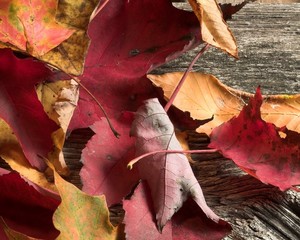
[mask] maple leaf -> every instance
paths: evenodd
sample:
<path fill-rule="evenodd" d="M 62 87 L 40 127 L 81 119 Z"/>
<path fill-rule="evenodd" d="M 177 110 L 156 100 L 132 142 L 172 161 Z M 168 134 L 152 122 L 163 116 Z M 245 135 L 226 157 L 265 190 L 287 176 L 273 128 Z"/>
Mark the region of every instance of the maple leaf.
<path fill-rule="evenodd" d="M 236 117 L 214 129 L 210 135 L 211 141 L 209 147 L 219 149 L 224 156 L 232 159 L 236 164 L 261 181 L 278 187 L 282 190 L 286 190 L 290 188 L 294 185 L 300 185 L 300 141 L 299 134 L 288 130 L 276 128 L 273 124 L 265 122 L 261 117 L 260 108 L 263 101 L 259 87 L 255 95 L 243 109 L 240 114 Z M 280 133 L 283 133 L 285 136 L 281 138 Z"/>
<path fill-rule="evenodd" d="M 146 182 L 142 181 L 135 190 L 133 195 L 130 200 L 123 200 L 123 207 L 125 211 L 125 215 L 124 219 L 126 239 L 130 240 L 141 239 L 170 240 L 168 239 L 179 240 L 183 239 L 190 240 L 194 240 L 198 239 L 205 240 L 221 239 L 230 233 L 231 229 L 229 224 L 221 220 L 218 224 L 207 218 L 203 212 L 198 208 L 194 201 L 188 200 L 178 212 L 172 217 L 171 221 L 167 223 L 161 234 L 157 229 L 153 215 L 153 206 L 149 189 Z M 143 227 L 138 227 L 141 222 L 143 222 Z"/>
<path fill-rule="evenodd" d="M 15 135 L 12 130 L 5 121 L 0 119 L 0 157 L 14 170 L 19 172 L 23 176 L 32 182 L 42 187 L 50 190 L 55 192 L 56 190 L 55 186 L 51 183 L 47 181 L 46 176 L 41 172 L 32 167 L 26 158 L 18 141 Z"/>
<path fill-rule="evenodd" d="M 138 167 L 141 179 L 146 179 L 150 187 L 155 211 L 158 228 L 161 230 L 174 213 L 178 211 L 188 197 L 191 196 L 207 216 L 217 222 L 219 221 L 219 217 L 207 206 L 200 186 L 192 171 L 186 156 L 179 154 L 156 154 L 138 161 Z M 166 113 L 160 104 L 157 99 L 148 99 L 136 112 L 136 116 L 131 129 L 131 134 L 136 137 L 136 155 L 139 156 L 145 153 L 152 152 L 158 150 L 183 150 L 175 136 L 174 128 Z"/>
<path fill-rule="evenodd" d="M 112 225 L 109 220 L 109 211 L 107 207 L 104 195 L 98 196 L 91 196 L 86 194 L 70 183 L 67 182 L 63 179 L 54 171 L 55 182 L 62 200 L 54 214 L 53 219 L 54 226 L 60 231 L 60 235 L 56 238 L 61 240 L 70 239 L 78 240 L 81 239 L 117 239 L 118 233 L 118 228 Z"/>
<path fill-rule="evenodd" d="M 128 162 L 134 157 L 134 143 L 135 139 L 129 136 L 130 127 L 132 122 L 127 114 L 129 113 L 125 113 L 117 120 L 112 119 L 112 123 L 120 130 L 121 137 L 119 139 L 115 137 L 109 128 L 107 123 L 104 119 L 93 124 L 91 128 L 94 132 L 98 132 L 100 134 L 96 134 L 90 139 L 82 153 L 81 160 L 84 164 L 80 172 L 81 179 L 83 184 L 83 191 L 89 194 L 96 195 L 105 194 L 108 206 L 121 202 L 123 197 L 130 193 L 131 189 L 139 181 L 139 176 L 136 170 L 130 171 L 127 167 Z"/>
<path fill-rule="evenodd" d="M 109 2 L 93 20 L 89 25 L 88 33 L 91 39 L 91 44 L 85 62 L 85 69 L 83 74 L 80 78 L 82 82 L 102 104 L 110 117 L 117 117 L 121 111 L 135 111 L 142 101 L 148 98 L 154 94 L 153 88 L 144 76 L 146 72 L 161 64 L 178 56 L 184 52 L 196 46 L 200 43 L 198 22 L 193 13 L 174 8 L 169 0 L 152 1 L 154 0 L 132 1 L 115 0 Z M 79 103 L 71 123 L 70 129 L 88 127 L 101 118 L 102 114 L 98 112 L 98 107 L 86 92 L 81 91 Z"/>
<path fill-rule="evenodd" d="M 223 18 L 223 15 L 221 9 L 218 4 L 215 0 L 189 0 L 189 2 L 192 7 L 194 12 L 199 20 L 201 28 L 201 36 L 204 42 L 206 42 L 211 45 L 221 49 L 225 51 L 238 59 L 238 53 L 237 48 L 236 41 L 231 31 Z"/>
<path fill-rule="evenodd" d="M 197 132 L 209 135 L 214 128 L 238 115 L 248 100 L 253 94 L 237 90 L 229 87 L 223 84 L 214 76 L 207 74 L 193 72 L 188 74 L 186 80 L 174 101 L 174 106 L 181 110 L 190 112 L 192 118 L 200 120 L 211 119 L 212 120 L 202 125 L 196 129 Z M 300 108 L 300 94 L 295 95 L 273 95 L 265 96 L 261 108 L 261 113 L 263 120 L 273 123 L 278 127 L 286 126 L 290 130 L 296 131 L 300 133 L 300 118 L 299 114 Z M 175 73 L 169 73 L 161 75 L 148 75 L 148 77 L 157 87 L 161 87 L 164 91 L 164 96 L 169 99 L 181 78 L 184 73 L 179 72 Z"/>
<path fill-rule="evenodd" d="M 16 173 L 8 173 L 0 176 L 0 184 L 1 188 L 0 195 L 0 214 L 10 229 L 27 235 L 31 237 L 46 239 L 53 239 L 58 235 L 58 231 L 54 227 L 52 223 L 52 216 L 59 203 L 59 201 L 48 196 L 43 195 L 27 183 Z"/>
<path fill-rule="evenodd" d="M 82 74 L 85 59 L 88 48 L 90 44 L 90 40 L 88 36 L 87 31 L 91 16 L 92 16 L 95 9 L 99 3 L 99 0 L 88 0 L 90 1 L 82 0 L 59 0 L 58 3 L 56 15 L 56 20 L 63 24 L 65 26 L 69 26 L 75 30 L 71 36 L 56 47 L 39 58 L 43 61 L 47 62 L 56 67 L 69 74 L 78 75 Z"/>
<path fill-rule="evenodd" d="M 7 122 L 12 129 L 18 140 L 28 161 L 33 166 L 40 170 L 44 170 L 46 166 L 45 163 L 36 155 L 46 156 L 51 151 L 53 144 L 51 137 L 51 134 L 59 128 L 46 114 L 43 109 L 43 107 L 37 97 L 34 86 L 39 82 L 51 76 L 51 72 L 43 63 L 37 62 L 30 58 L 28 59 L 19 59 L 15 57 L 10 49 L 0 49 L 0 56 L 0 117 Z"/>
<path fill-rule="evenodd" d="M 87 2 L 83 0 L 79 1 L 66 0 L 62 1 L 53 0 L 45 1 L 37 0 L 33 1 L 25 0 L 11 0 L 9 1 L 2 1 L 0 5 L 1 22 L 0 23 L 0 47 L 8 47 L 22 52 L 26 52 L 31 55 L 51 64 L 59 68 L 68 73 L 78 75 L 82 73 L 83 65 L 85 56 L 89 43 L 89 39 L 86 32 L 91 15 L 100 0 L 96 0 Z"/>
<path fill-rule="evenodd" d="M 35 56 L 43 55 L 58 45 L 63 41 L 71 36 L 74 30 L 60 24 L 56 21 L 55 16 L 57 5 L 57 0 L 42 1 L 16 0 L 11 0 L 9 1 L 1 1 L 0 8 L 1 21 L 0 28 L 0 40 L 5 47 L 13 46 L 13 49 L 23 51 Z"/>

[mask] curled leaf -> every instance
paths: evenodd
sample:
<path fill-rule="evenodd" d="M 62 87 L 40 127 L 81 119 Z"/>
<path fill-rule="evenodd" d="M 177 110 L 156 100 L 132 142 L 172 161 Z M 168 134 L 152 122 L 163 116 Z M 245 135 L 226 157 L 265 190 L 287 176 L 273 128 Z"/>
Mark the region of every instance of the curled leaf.
<path fill-rule="evenodd" d="M 219 221 L 219 217 L 207 206 L 200 186 L 194 175 L 187 158 L 181 154 L 160 153 L 144 158 L 137 163 L 141 178 L 147 180 L 151 190 L 151 194 L 154 205 L 154 209 L 156 214 L 157 226 L 161 230 L 174 213 L 178 211 L 190 195 L 207 216 L 217 222 Z M 136 143 L 136 155 L 138 156 L 150 152 L 161 150 L 183 150 L 175 136 L 174 128 L 162 106 L 160 104 L 157 99 L 149 99 L 136 111 L 136 116 L 131 129 L 131 134 L 137 138 Z"/>
<path fill-rule="evenodd" d="M 211 45 L 221 49 L 225 51 L 234 57 L 238 58 L 238 52 L 237 48 L 236 41 L 231 31 L 223 18 L 222 12 L 218 4 L 215 0 L 189 0 L 189 2 L 200 23 L 201 31 L 201 36 L 204 42 L 206 42 Z"/>

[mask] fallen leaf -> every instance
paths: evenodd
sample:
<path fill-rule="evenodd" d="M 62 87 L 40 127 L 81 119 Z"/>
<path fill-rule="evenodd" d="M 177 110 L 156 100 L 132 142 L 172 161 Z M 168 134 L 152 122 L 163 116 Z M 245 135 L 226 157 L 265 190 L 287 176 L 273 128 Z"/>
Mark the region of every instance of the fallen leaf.
<path fill-rule="evenodd" d="M 31 1 L 27 0 L 11 0 L 9 1 L 1 1 L 0 8 L 1 21 L 0 26 L 0 41 L 7 47 L 11 47 L 15 50 L 26 52 L 33 56 L 40 56 L 45 54 L 71 36 L 74 31 L 74 28 L 69 28 L 58 23 L 55 18 L 57 4 L 57 0 L 42 1 L 38 0 Z"/>
<path fill-rule="evenodd" d="M 278 129 L 273 124 L 265 122 L 261 117 L 260 108 L 263 101 L 259 87 L 255 95 L 243 109 L 240 114 L 229 121 L 214 129 L 210 136 L 211 140 L 209 147 L 218 149 L 225 157 L 230 158 L 240 167 L 263 182 L 269 184 L 279 187 L 283 191 L 300 184 L 300 138 L 299 134 L 285 129 Z M 285 134 L 284 138 L 280 137 L 280 132 Z"/>
<path fill-rule="evenodd" d="M 23 176 L 34 183 L 42 187 L 50 190 L 56 193 L 56 188 L 53 183 L 48 182 L 44 173 L 40 172 L 31 166 L 26 158 L 18 141 L 11 128 L 7 124 L 6 122 L 0 119 L 0 157 L 14 170 L 18 172 Z"/>
<path fill-rule="evenodd" d="M 73 115 L 73 113 L 77 105 L 79 94 L 78 84 L 72 80 L 65 80 L 67 81 L 45 82 L 39 84 L 36 89 L 38 97 L 41 102 L 43 106 L 44 110 L 50 118 L 61 127 L 52 134 L 52 138 L 55 146 L 54 150 L 48 154 L 48 159 L 54 164 L 56 171 L 63 175 L 68 175 L 68 169 L 66 165 L 62 151 L 64 145 L 66 133 L 68 128 L 69 123 Z"/>
<path fill-rule="evenodd" d="M 198 22 L 193 13 L 177 9 L 172 4 L 169 0 L 152 1 L 154 0 L 132 1 L 115 0 L 109 1 L 99 14 L 89 24 L 88 34 L 91 38 L 91 42 L 85 62 L 85 69 L 83 74 L 80 78 L 82 82 L 93 94 L 101 103 L 111 118 L 118 118 L 121 111 L 135 111 L 142 102 L 144 100 L 154 95 L 153 87 L 145 77 L 145 73 L 169 60 L 176 58 L 184 52 L 196 46 L 200 43 Z M 74 114 L 70 129 L 88 127 L 103 116 L 96 104 L 86 92 L 81 91 L 79 104 Z"/>
<path fill-rule="evenodd" d="M 208 217 L 218 222 L 219 218 L 206 204 L 202 191 L 198 182 L 194 175 L 188 160 L 183 154 L 164 154 L 157 154 L 144 158 L 137 163 L 141 178 L 147 181 L 150 187 L 158 227 L 160 231 L 177 210 L 178 211 L 190 195 Z M 157 99 L 149 99 L 137 110 L 131 130 L 131 134 L 136 137 L 136 155 L 139 156 L 145 153 L 152 152 L 158 150 L 183 150 L 175 136 L 174 128 L 166 113 L 160 104 Z"/>
<path fill-rule="evenodd" d="M 238 58 L 238 52 L 237 48 L 236 41 L 231 31 L 223 18 L 223 15 L 221 9 L 218 4 L 215 0 L 189 0 L 189 2 L 200 23 L 201 32 L 201 36 L 204 42 L 221 49 L 225 51 L 234 57 Z"/>
<path fill-rule="evenodd" d="M 16 173 L 10 173 L 8 174 L 4 174 L 0 176 L 0 184 L 1 188 L 0 195 L 0 215 L 9 227 L 15 231 L 20 232 L 31 237 L 46 239 L 54 239 L 58 235 L 58 231 L 54 227 L 52 223 L 52 216 L 59 203 L 58 200 L 43 195 L 27 183 Z"/>
<path fill-rule="evenodd" d="M 101 239 L 106 240 L 110 239 L 114 240 L 117 239 L 118 233 L 118 228 L 112 225 L 109 220 L 109 211 L 107 207 L 105 197 L 104 195 L 98 196 L 91 196 L 86 194 L 70 183 L 67 182 L 63 179 L 54 171 L 55 183 L 62 199 L 61 203 L 58 207 L 53 216 L 53 222 L 55 226 L 60 232 L 60 235 L 56 238 L 61 240 L 70 239 L 78 240 L 81 239 Z"/>
<path fill-rule="evenodd" d="M 200 133 L 206 133 L 208 136 L 214 128 L 229 120 L 233 117 L 238 115 L 248 100 L 253 94 L 233 89 L 223 84 L 214 76 L 207 74 L 193 72 L 188 74 L 184 84 L 174 101 L 174 106 L 181 110 L 190 112 L 192 118 L 200 120 L 211 119 L 213 120 L 198 127 L 196 131 Z M 290 130 L 300 132 L 300 117 L 299 113 L 300 109 L 300 94 L 295 95 L 273 95 L 265 96 L 261 108 L 262 119 L 266 121 L 274 124 L 278 127 L 286 126 Z M 169 73 L 161 75 L 148 75 L 148 77 L 155 85 L 155 86 L 163 88 L 165 97 L 169 99 L 183 74 L 184 73 L 179 72 L 175 73 Z"/>
<path fill-rule="evenodd" d="M 1 240 L 8 240 L 10 239 L 15 240 L 38 240 L 40 239 L 30 237 L 26 235 L 9 228 L 1 216 L 0 218 L 0 227 L 1 225 L 4 232 L 4 233 L 2 236 L 0 233 Z"/>
<path fill-rule="evenodd" d="M 218 224 L 207 218 L 203 212 L 199 208 L 195 202 L 189 199 L 187 201 L 179 211 L 172 217 L 171 221 L 167 223 L 161 234 L 157 229 L 153 215 L 154 215 L 154 211 L 149 188 L 146 183 L 147 182 L 142 181 L 135 190 L 130 200 L 124 200 L 123 205 L 125 212 L 124 220 L 126 237 L 127 240 L 142 239 L 169 240 L 169 239 L 178 240 L 184 239 L 189 240 L 206 240 L 222 239 L 231 232 L 231 228 L 229 224 L 221 220 Z"/>
<path fill-rule="evenodd" d="M 80 174 L 83 185 L 83 191 L 92 195 L 105 194 L 108 206 L 121 202 L 124 196 L 130 193 L 131 189 L 139 181 L 139 176 L 136 169 L 134 171 L 130 171 L 127 167 L 128 162 L 134 157 L 134 138 L 129 136 L 131 122 L 124 112 L 123 116 L 116 120 L 112 119 L 112 123 L 119 131 L 121 135 L 119 139 L 115 137 L 108 127 L 108 123 L 104 119 L 93 124 L 91 128 L 96 134 L 90 139 L 82 153 L 81 158 L 83 165 Z"/>
<path fill-rule="evenodd" d="M 19 59 L 15 57 L 10 49 L 0 49 L 0 56 L 0 117 L 9 124 L 17 138 L 23 150 L 24 154 L 31 165 L 39 170 L 45 170 L 46 166 L 44 162 L 36 155 L 46 156 L 52 150 L 53 144 L 51 134 L 59 128 L 46 114 L 37 96 L 35 89 L 35 84 L 51 76 L 51 71 L 45 67 L 44 63 L 37 62 L 30 58 L 24 59 Z"/>
<path fill-rule="evenodd" d="M 85 59 L 88 48 L 90 44 L 90 40 L 87 33 L 88 26 L 90 22 L 90 18 L 99 3 L 99 0 L 92 0 L 88 1 L 82 0 L 59 0 L 55 19 L 65 26 L 71 26 L 75 30 L 71 36 L 56 47 L 47 53 L 40 57 L 40 59 L 51 64 L 56 67 L 69 74 L 76 75 L 82 74 Z"/>

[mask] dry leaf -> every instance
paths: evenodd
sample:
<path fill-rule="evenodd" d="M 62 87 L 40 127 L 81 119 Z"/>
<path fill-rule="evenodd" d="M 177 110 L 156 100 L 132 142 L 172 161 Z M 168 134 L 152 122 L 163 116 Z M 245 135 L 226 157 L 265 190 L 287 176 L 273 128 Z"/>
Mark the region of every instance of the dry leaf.
<path fill-rule="evenodd" d="M 0 119 L 0 157 L 8 163 L 12 169 L 18 172 L 23 176 L 34 183 L 42 187 L 50 190 L 55 192 L 56 188 L 53 184 L 48 182 L 45 175 L 34 168 L 30 164 L 27 160 L 17 139 L 13 132 L 6 122 Z"/>
<path fill-rule="evenodd" d="M 223 84 L 215 77 L 211 75 L 192 72 L 194 73 L 189 73 L 187 78 L 179 93 L 175 99 L 174 105 L 181 110 L 190 112 L 192 118 L 200 120 L 213 118 L 213 120 L 201 126 L 197 129 L 197 132 L 209 135 L 214 128 L 227 121 L 233 117 L 238 115 L 248 100 L 253 94 L 236 90 Z M 285 126 L 289 129 L 300 133 L 300 94 L 296 95 L 276 95 L 264 96 L 264 100 L 261 109 L 261 114 L 264 121 L 272 123 L 279 127 Z M 170 73 L 162 75 L 148 75 L 148 78 L 157 86 L 163 88 L 164 92 L 164 96 L 168 99 L 171 95 L 177 85 L 183 74 L 178 72 L 176 73 Z"/>
<path fill-rule="evenodd" d="M 174 213 L 178 211 L 190 195 L 207 216 L 216 222 L 219 222 L 219 217 L 207 206 L 200 186 L 194 175 L 188 160 L 185 155 L 181 154 L 160 153 L 146 157 L 137 163 L 141 178 L 147 181 L 150 187 L 158 228 L 161 230 Z M 136 137 L 136 155 L 139 156 L 145 153 L 161 150 L 183 150 L 175 136 L 174 128 L 165 111 L 158 101 L 158 99 L 150 99 L 145 101 L 143 105 L 137 110 L 134 122 L 132 123 L 131 134 Z"/>
<path fill-rule="evenodd" d="M 79 94 L 79 90 L 78 85 L 75 81 L 71 80 L 64 81 L 59 81 L 47 83 L 43 82 L 37 86 L 37 93 L 40 100 L 47 115 L 61 127 L 51 135 L 55 146 L 54 150 L 48 155 L 49 160 L 55 165 L 55 169 L 61 174 L 65 175 L 69 172 L 65 163 L 64 158 L 62 151 L 68 126 L 78 102 Z"/>
<path fill-rule="evenodd" d="M 223 18 L 222 12 L 219 6 L 215 0 L 189 0 L 189 2 L 200 23 L 201 31 L 201 36 L 204 42 L 206 42 L 211 45 L 221 49 L 225 51 L 234 57 L 238 58 L 238 52 L 237 48 L 236 41 L 231 31 Z"/>
<path fill-rule="evenodd" d="M 54 171 L 55 183 L 60 194 L 62 200 L 56 211 L 54 212 L 53 219 L 54 226 L 61 232 L 57 239 L 62 240 L 71 239 L 75 240 L 88 239 L 94 239 L 113 240 L 117 239 L 118 233 L 118 228 L 112 225 L 109 220 L 109 211 L 107 207 L 105 197 L 104 195 L 98 196 L 91 196 L 86 194 L 70 183 L 67 182 Z"/>
<path fill-rule="evenodd" d="M 60 24 L 56 21 L 55 16 L 57 5 L 57 0 L 40 1 L 18 0 L 12 0 L 10 1 L 1 1 L 0 6 L 0 13 L 1 17 L 0 28 L 0 40 L 3 45 L 1 46 L 11 47 L 16 50 L 27 52 L 31 55 L 38 57 L 43 55 L 58 45 L 63 41 L 71 36 L 74 31 L 74 29 Z"/>
<path fill-rule="evenodd" d="M 261 118 L 260 108 L 263 101 L 259 87 L 254 97 L 250 99 L 248 104 L 244 107 L 240 114 L 236 117 L 214 129 L 210 136 L 211 140 L 209 147 L 215 148 L 222 152 L 225 157 L 230 158 L 239 166 L 244 170 L 261 181 L 278 187 L 283 191 L 300 184 L 300 135 L 292 131 L 276 128 L 273 124 L 265 122 Z M 280 133 L 284 133 L 284 137 L 280 136 Z"/>

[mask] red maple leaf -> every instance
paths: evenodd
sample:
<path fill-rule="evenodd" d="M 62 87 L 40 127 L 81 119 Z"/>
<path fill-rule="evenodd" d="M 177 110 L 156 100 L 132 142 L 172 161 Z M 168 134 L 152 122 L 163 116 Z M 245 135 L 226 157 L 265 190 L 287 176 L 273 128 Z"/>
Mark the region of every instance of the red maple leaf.
<path fill-rule="evenodd" d="M 46 165 L 37 155 L 46 156 L 52 150 L 53 142 L 50 135 L 59 128 L 46 114 L 41 103 L 38 99 L 35 89 L 35 84 L 51 76 L 51 72 L 43 63 L 35 61 L 31 58 L 24 59 L 20 59 L 15 56 L 10 49 L 0 49 L 0 117 L 6 121 L 10 125 L 19 141 L 25 155 L 31 165 L 41 170 L 45 170 Z"/>
<path fill-rule="evenodd" d="M 91 126 L 92 131 L 99 132 L 90 139 L 82 153 L 81 160 L 84 165 L 81 170 L 80 173 L 83 185 L 83 190 L 89 194 L 94 195 L 105 195 L 108 206 L 121 202 L 124 196 L 130 193 L 131 189 L 139 181 L 139 176 L 136 169 L 130 171 L 127 167 L 128 162 L 134 157 L 134 145 L 135 139 L 129 136 L 129 132 L 132 121 L 128 115 L 130 113 L 125 113 L 117 120 L 113 120 L 112 122 L 120 131 L 121 136 L 118 140 L 110 130 L 105 119 L 97 122 Z"/>
<path fill-rule="evenodd" d="M 295 185 L 300 185 L 300 134 L 283 128 L 279 129 L 273 124 L 265 122 L 261 117 L 260 107 L 263 101 L 259 87 L 254 97 L 250 99 L 249 104 L 244 107 L 238 117 L 236 117 L 214 129 L 210 136 L 211 140 L 209 147 L 219 149 L 225 157 L 230 158 L 239 166 L 253 176 L 257 178 L 261 181 L 278 187 L 282 190 L 288 189 Z M 284 133 L 284 137 L 279 135 Z"/>
<path fill-rule="evenodd" d="M 180 55 L 184 52 L 196 46 L 200 41 L 199 24 L 197 19 L 193 13 L 177 9 L 171 5 L 173 4 L 168 0 L 155 1 L 151 0 L 131 1 L 116 0 L 108 2 L 104 9 L 93 19 L 89 26 L 88 32 L 91 39 L 91 42 L 85 62 L 85 69 L 82 77 L 80 77 L 83 83 L 101 103 L 110 116 L 114 117 L 119 115 L 120 111 L 135 111 L 142 101 L 153 95 L 153 88 L 150 82 L 146 79 L 145 74 L 153 68 L 166 62 Z M 94 121 L 99 120 L 102 115 L 98 107 L 84 91 L 81 91 L 79 104 L 76 110 L 71 123 L 70 129 L 90 126 Z"/>

